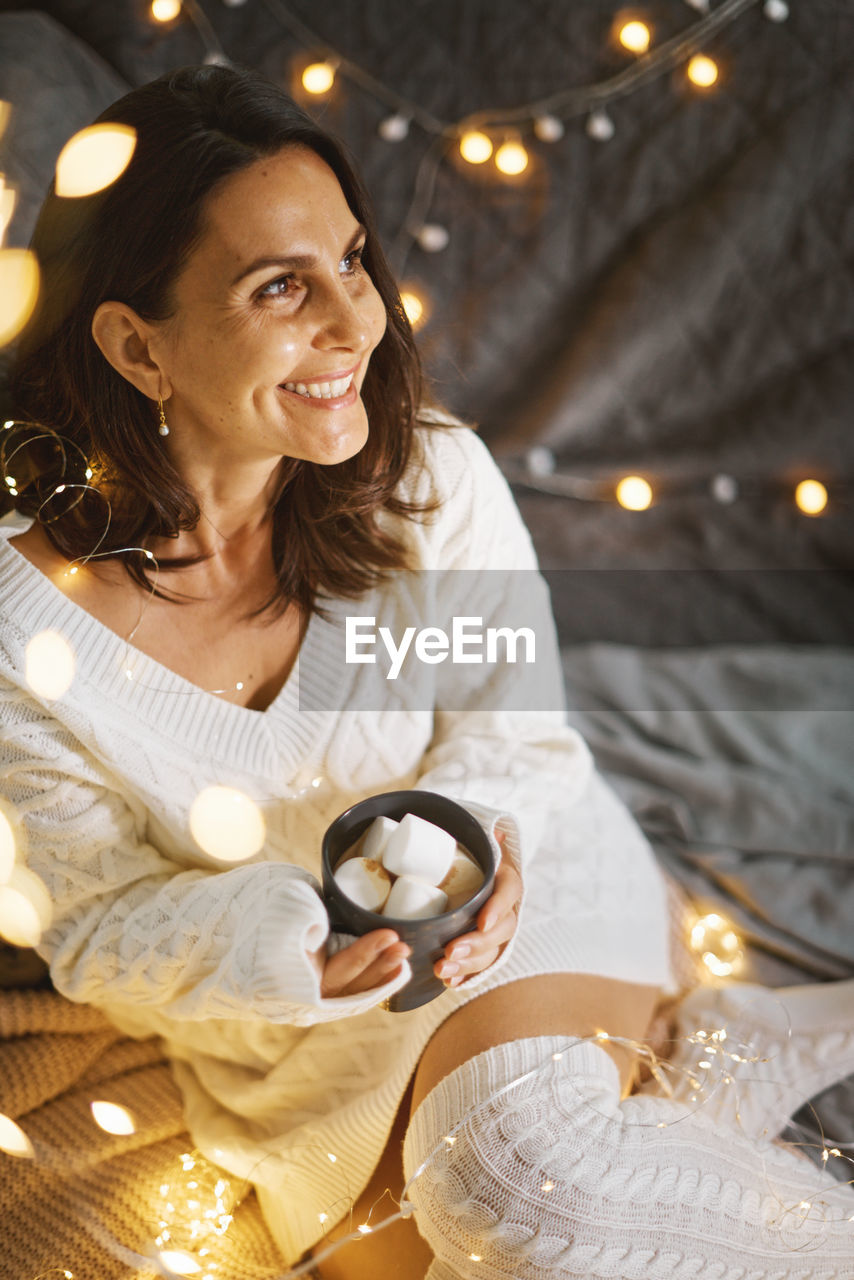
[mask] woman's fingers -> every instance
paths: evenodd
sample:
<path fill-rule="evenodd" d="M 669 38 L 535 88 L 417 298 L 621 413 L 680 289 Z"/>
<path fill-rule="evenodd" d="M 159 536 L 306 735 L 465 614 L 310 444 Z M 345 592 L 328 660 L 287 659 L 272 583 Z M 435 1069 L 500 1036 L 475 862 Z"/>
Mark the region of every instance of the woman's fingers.
<path fill-rule="evenodd" d="M 522 880 L 510 862 L 502 862 L 496 873 L 495 890 L 478 915 L 476 930 L 453 940 L 445 949 L 445 957 L 434 966 L 434 974 L 450 986 L 457 986 L 467 977 L 482 971 L 495 961 L 504 945 L 513 937 L 517 924 L 516 910 L 522 895 Z"/>
<path fill-rule="evenodd" d="M 515 909 L 522 897 L 522 880 L 515 868 L 509 861 L 503 860 L 496 873 L 493 893 L 481 909 L 477 919 L 479 929 L 485 933 L 496 924 L 499 919 Z"/>
<path fill-rule="evenodd" d="M 369 990 L 386 982 L 398 968 L 402 960 L 411 955 L 411 948 L 399 941 L 397 934 L 393 930 L 382 929 L 373 931 L 357 939 L 351 944 L 326 960 L 323 970 L 320 993 L 325 997 L 354 994 Z"/>

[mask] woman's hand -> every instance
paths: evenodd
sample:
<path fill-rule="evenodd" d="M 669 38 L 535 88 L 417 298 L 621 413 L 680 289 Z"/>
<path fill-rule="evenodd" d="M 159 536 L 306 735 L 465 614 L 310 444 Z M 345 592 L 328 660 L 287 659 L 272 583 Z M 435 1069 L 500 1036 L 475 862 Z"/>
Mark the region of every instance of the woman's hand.
<path fill-rule="evenodd" d="M 321 994 L 324 998 L 358 994 L 383 985 L 394 977 L 402 961 L 411 955 L 411 947 L 400 941 L 395 931 L 388 929 L 378 929 L 364 935 L 332 956 L 327 958 L 325 945 L 313 953 L 313 960 L 321 979 Z"/>
<path fill-rule="evenodd" d="M 445 947 L 445 957 L 434 966 L 434 973 L 450 987 L 457 987 L 468 977 L 485 969 L 495 961 L 503 948 L 515 932 L 518 920 L 517 909 L 522 896 L 522 879 L 511 862 L 503 857 L 496 872 L 493 893 L 478 913 L 476 931 L 456 938 Z M 503 835 L 499 832 L 495 836 L 503 847 Z"/>

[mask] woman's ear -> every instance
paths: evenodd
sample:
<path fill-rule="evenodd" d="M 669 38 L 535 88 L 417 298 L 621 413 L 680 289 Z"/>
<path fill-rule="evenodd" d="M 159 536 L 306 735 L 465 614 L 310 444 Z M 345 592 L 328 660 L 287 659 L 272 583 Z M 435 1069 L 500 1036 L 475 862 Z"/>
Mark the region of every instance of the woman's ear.
<path fill-rule="evenodd" d="M 91 328 L 93 339 L 106 359 L 118 373 L 145 395 L 155 401 L 159 398 L 167 399 L 172 390 L 163 371 L 152 356 L 150 347 L 151 329 L 128 305 L 119 302 L 105 301 L 98 306 L 93 318 Z"/>

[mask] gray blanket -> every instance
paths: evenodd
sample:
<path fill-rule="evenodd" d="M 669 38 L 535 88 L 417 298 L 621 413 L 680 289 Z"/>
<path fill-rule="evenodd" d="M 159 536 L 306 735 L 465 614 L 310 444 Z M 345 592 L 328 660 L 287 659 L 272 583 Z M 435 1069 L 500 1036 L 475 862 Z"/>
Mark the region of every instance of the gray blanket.
<path fill-rule="evenodd" d="M 801 646 L 729 646 L 666 650 L 595 644 L 563 649 L 571 721 L 587 738 L 599 765 L 634 813 L 662 862 L 702 911 L 718 910 L 733 922 L 745 945 L 745 964 L 739 977 L 774 985 L 854 976 L 854 649 Z M 816 1110 L 826 1134 L 842 1141 L 854 1141 L 854 1082 L 853 1078 L 825 1094 Z M 807 1142 L 817 1134 L 816 1115 L 804 1112 L 796 1135 Z"/>

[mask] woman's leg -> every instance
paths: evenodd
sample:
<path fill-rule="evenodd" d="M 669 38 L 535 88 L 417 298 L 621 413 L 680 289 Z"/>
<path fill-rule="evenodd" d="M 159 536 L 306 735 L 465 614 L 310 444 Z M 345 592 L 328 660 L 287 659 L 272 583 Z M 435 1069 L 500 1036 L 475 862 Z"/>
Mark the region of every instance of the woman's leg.
<path fill-rule="evenodd" d="M 404 1183 L 401 1149 L 409 1116 L 410 1097 L 413 1111 L 431 1087 L 465 1060 L 509 1037 L 554 1033 L 562 1036 L 585 1035 L 601 1029 L 630 1038 L 643 1038 L 658 995 L 657 989 L 607 980 L 592 976 L 559 974 L 519 980 L 484 994 L 458 1010 L 438 1029 L 422 1057 L 413 1086 L 405 1098 L 382 1159 L 369 1184 L 349 1217 L 315 1248 L 315 1254 L 363 1222 L 379 1222 L 395 1211 Z M 423 1280 L 433 1256 L 412 1217 L 346 1246 L 317 1267 L 324 1280 Z M 634 1065 L 632 1056 L 614 1046 L 613 1054 L 625 1088 L 629 1087 Z"/>
<path fill-rule="evenodd" d="M 758 1135 L 767 1124 L 747 1129 L 725 1111 L 647 1092 L 624 1098 L 617 1066 L 597 1042 L 568 1046 L 565 1034 L 530 1035 L 514 1027 L 514 1038 L 482 1049 L 462 1062 L 453 1047 L 442 1063 L 423 1062 L 432 1091 L 421 1088 L 404 1149 L 408 1199 L 416 1206 L 419 1226 L 436 1255 L 428 1280 L 538 1280 L 546 1276 L 619 1277 L 623 1280 L 765 1280 L 854 1280 L 854 1193 L 783 1144 Z M 849 1041 L 854 1041 L 854 985 L 842 982 L 803 999 L 789 998 L 792 1033 L 786 1066 L 823 1085 L 851 1070 Z M 823 1016 L 838 1038 L 835 1069 L 808 1048 L 817 1035 L 815 1001 L 820 996 Z M 797 1092 L 773 1088 L 774 1100 L 756 1113 L 760 1120 L 801 1100 Z M 737 1086 L 748 1101 L 756 1090 L 768 1095 L 770 1080 L 742 1071 Z"/>

